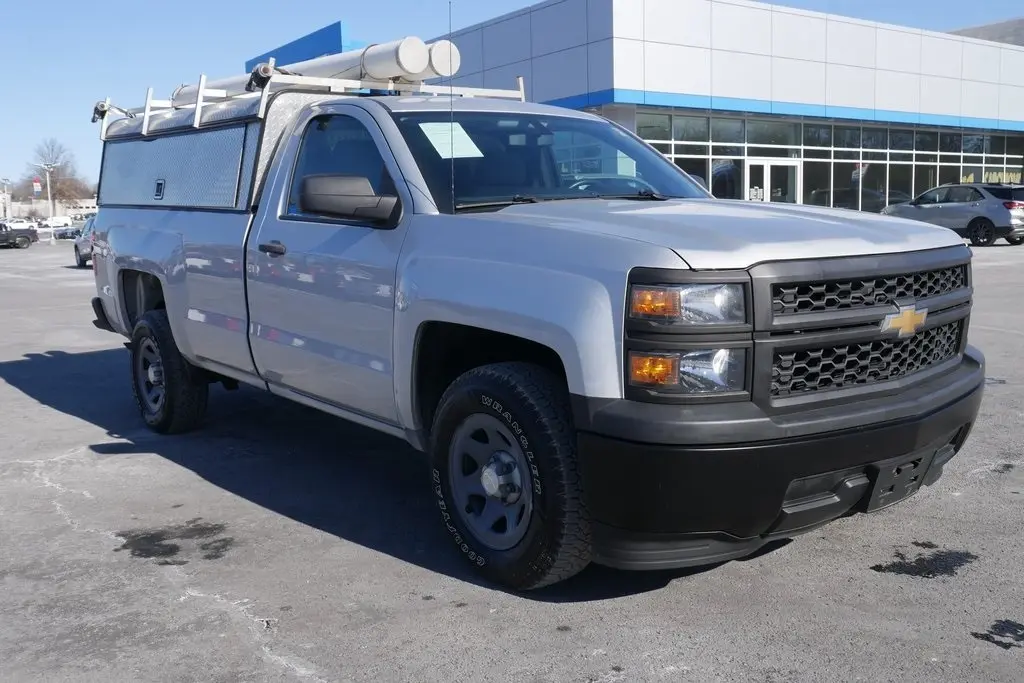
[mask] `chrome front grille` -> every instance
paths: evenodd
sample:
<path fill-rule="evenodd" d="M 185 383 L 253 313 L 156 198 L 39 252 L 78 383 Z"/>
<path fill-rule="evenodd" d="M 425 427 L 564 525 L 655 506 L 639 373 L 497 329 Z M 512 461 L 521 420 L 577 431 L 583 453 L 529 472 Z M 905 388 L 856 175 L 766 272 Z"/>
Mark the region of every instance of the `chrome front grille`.
<path fill-rule="evenodd" d="M 892 305 L 899 301 L 918 300 L 950 293 L 966 287 L 968 281 L 966 263 L 954 266 L 902 275 L 896 275 L 859 279 L 841 279 L 826 281 L 776 284 L 772 285 L 772 313 L 775 318 L 798 314 L 860 309 Z"/>
<path fill-rule="evenodd" d="M 962 319 L 923 331 L 904 339 L 883 339 L 774 352 L 770 394 L 774 398 L 783 398 L 817 391 L 846 388 L 854 386 L 903 378 L 952 359 L 959 351 L 964 324 Z"/>

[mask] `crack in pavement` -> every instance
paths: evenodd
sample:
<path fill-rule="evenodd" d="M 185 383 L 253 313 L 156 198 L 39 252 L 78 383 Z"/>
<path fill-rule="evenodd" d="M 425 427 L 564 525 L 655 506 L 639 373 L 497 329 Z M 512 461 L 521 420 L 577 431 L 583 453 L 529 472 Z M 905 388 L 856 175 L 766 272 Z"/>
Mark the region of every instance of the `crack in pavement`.
<path fill-rule="evenodd" d="M 317 683 L 327 683 L 326 679 L 320 677 L 312 664 L 294 656 L 276 652 L 267 641 L 266 634 L 275 630 L 279 619 L 258 616 L 253 613 L 254 605 L 247 599 L 233 601 L 215 593 L 205 593 L 186 585 L 178 601 L 185 601 L 191 598 L 203 599 L 225 612 L 236 622 L 241 621 L 251 636 L 262 657 L 268 664 L 282 669 L 299 678 Z M 84 449 L 78 448 L 51 458 L 0 462 L 0 471 L 18 466 L 31 468 L 30 480 L 42 488 L 55 491 L 56 495 L 50 502 L 61 519 L 74 531 L 99 534 L 114 540 L 121 540 L 115 532 L 83 526 L 58 498 L 62 496 L 77 495 L 90 499 L 95 497 L 87 491 L 71 489 L 52 478 L 45 470 L 58 463 L 66 461 L 81 453 Z M 162 574 L 176 587 L 182 589 L 181 584 L 187 582 L 188 576 L 176 565 L 164 565 Z"/>

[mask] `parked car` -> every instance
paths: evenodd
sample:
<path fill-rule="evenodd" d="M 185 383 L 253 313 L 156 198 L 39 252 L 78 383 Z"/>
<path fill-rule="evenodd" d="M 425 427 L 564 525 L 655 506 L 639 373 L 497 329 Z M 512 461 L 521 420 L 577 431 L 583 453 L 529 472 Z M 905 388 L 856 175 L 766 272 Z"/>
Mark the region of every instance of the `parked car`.
<path fill-rule="evenodd" d="M 31 244 L 39 241 L 37 232 L 34 228 L 28 227 L 20 227 L 23 223 L 0 223 L 0 246 L 14 247 L 21 249 L 25 249 L 31 246 Z"/>
<path fill-rule="evenodd" d="M 1012 245 L 1024 244 L 1024 185 L 1012 184 L 970 183 L 966 184 L 946 184 L 930 189 L 908 202 L 890 205 L 883 210 L 883 214 L 922 221 L 949 228 L 962 237 L 968 238 L 974 246 L 989 246 L 1002 238 Z"/>
<path fill-rule="evenodd" d="M 77 267 L 84 267 L 88 264 L 92 257 L 94 234 L 94 219 L 90 218 L 86 222 L 79 234 L 75 239 L 74 246 L 74 254 Z"/>

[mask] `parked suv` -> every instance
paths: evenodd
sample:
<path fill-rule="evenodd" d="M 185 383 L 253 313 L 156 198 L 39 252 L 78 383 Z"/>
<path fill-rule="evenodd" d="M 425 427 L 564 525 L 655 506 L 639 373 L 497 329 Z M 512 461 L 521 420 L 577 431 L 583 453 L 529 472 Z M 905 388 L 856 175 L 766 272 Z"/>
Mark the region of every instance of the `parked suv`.
<path fill-rule="evenodd" d="M 974 246 L 990 246 L 1001 237 L 1014 246 L 1024 243 L 1024 185 L 1013 184 L 973 183 L 969 184 L 947 184 L 928 190 L 909 202 L 887 206 L 882 214 L 923 221 L 949 228 L 961 236 L 969 238 Z"/>

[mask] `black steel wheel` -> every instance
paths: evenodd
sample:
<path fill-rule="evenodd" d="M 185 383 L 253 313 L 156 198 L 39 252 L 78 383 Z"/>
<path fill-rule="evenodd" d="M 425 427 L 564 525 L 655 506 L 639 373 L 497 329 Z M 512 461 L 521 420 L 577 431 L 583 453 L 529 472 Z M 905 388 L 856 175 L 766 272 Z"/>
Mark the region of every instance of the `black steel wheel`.
<path fill-rule="evenodd" d="M 16 248 L 21 249 L 28 249 L 31 245 L 31 238 L 22 235 L 15 238 L 15 244 Z"/>
<path fill-rule="evenodd" d="M 991 221 L 985 218 L 976 218 L 970 225 L 968 229 L 968 235 L 973 246 L 991 246 L 998 239 L 995 233 L 995 226 Z"/>
<path fill-rule="evenodd" d="M 433 483 L 442 521 L 463 558 L 487 579 L 520 590 L 536 589 L 570 578 L 589 564 L 591 555 L 590 525 L 577 468 L 576 441 L 565 383 L 541 367 L 523 363 L 501 363 L 476 368 L 460 376 L 445 392 L 434 417 L 430 449 Z"/>
<path fill-rule="evenodd" d="M 165 310 L 153 310 L 145 313 L 135 325 L 129 346 L 130 352 L 133 392 L 142 417 L 153 432 L 166 434 L 187 432 L 199 426 L 205 414 L 208 398 L 209 379 L 205 373 L 182 357 L 174 341 Z"/>
<path fill-rule="evenodd" d="M 1024 241 L 1024 236 L 1009 236 L 1004 239 L 1011 245 L 1016 246 L 1021 245 Z"/>

